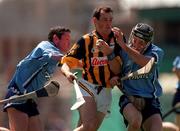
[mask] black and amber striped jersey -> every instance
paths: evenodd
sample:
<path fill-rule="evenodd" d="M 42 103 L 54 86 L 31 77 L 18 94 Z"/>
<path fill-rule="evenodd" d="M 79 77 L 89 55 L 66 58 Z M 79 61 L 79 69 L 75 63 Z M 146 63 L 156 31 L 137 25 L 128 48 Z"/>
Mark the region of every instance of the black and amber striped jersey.
<path fill-rule="evenodd" d="M 81 37 L 78 42 L 74 44 L 68 53 L 63 57 L 61 62 L 62 64 L 65 63 L 71 68 L 75 68 L 80 66 L 81 65 L 83 71 L 82 74 L 83 78 L 91 83 L 103 86 L 108 88 L 111 87 L 110 84 L 110 79 L 113 75 L 113 74 L 110 69 L 108 62 L 107 56 L 97 49 L 96 44 L 97 40 L 100 39 L 104 39 L 95 31 L 92 32 Z M 118 56 L 118 50 L 120 50 L 121 49 L 118 44 L 116 44 L 115 38 L 113 33 L 111 31 L 111 34 L 109 35 L 109 39 L 110 40 L 106 41 L 110 47 L 114 48 L 114 50 L 117 54 Z"/>

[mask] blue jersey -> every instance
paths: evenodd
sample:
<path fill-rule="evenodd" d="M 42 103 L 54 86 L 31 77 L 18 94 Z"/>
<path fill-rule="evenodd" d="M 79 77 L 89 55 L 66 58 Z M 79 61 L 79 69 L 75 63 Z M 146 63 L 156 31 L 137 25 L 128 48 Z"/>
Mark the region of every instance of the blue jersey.
<path fill-rule="evenodd" d="M 159 82 L 158 81 L 158 77 L 159 67 L 161 62 L 163 58 L 164 53 L 162 49 L 153 44 L 151 44 L 144 53 L 143 55 L 153 57 L 155 58 L 155 63 L 151 71 L 147 76 L 146 78 L 137 78 L 125 80 L 122 82 L 123 86 L 123 91 L 124 89 L 125 94 L 130 95 L 135 95 L 148 98 L 155 98 L 159 97 L 162 93 L 162 88 Z M 127 52 L 122 51 L 120 54 L 123 60 L 122 75 L 124 76 L 130 73 L 131 72 L 137 71 L 138 69 L 143 68 L 138 65 L 130 58 L 128 56 L 126 53 Z"/>
<path fill-rule="evenodd" d="M 179 69 L 180 69 L 180 56 L 178 56 L 174 59 L 173 63 L 173 67 Z M 180 89 L 180 81 L 178 81 L 177 86 L 178 89 Z"/>
<path fill-rule="evenodd" d="M 26 57 L 18 63 L 15 74 L 14 75 L 12 80 L 11 81 L 15 82 L 21 93 L 24 93 L 24 91 L 29 92 L 36 90 L 44 86 L 44 84 L 50 79 L 48 79 L 49 77 L 54 71 L 58 63 L 58 61 L 51 58 L 52 55 L 55 54 L 59 55 L 58 54 L 62 55 L 59 49 L 54 46 L 54 43 L 52 43 L 48 41 L 42 41 L 42 42 L 38 44 L 36 48 Z"/>

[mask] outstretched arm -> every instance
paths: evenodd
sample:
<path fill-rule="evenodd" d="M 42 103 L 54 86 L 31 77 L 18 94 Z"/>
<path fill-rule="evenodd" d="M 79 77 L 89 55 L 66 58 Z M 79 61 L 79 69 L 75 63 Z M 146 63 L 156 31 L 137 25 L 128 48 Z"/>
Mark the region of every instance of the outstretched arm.
<path fill-rule="evenodd" d="M 61 68 L 62 73 L 64 74 L 71 83 L 73 83 L 73 80 L 76 79 L 77 79 L 75 75 L 76 74 L 74 74 L 70 71 L 70 67 L 66 64 L 68 63 L 64 63 Z"/>
<path fill-rule="evenodd" d="M 51 58 L 57 61 L 60 61 L 63 56 L 63 54 L 58 54 L 60 53 L 56 54 L 52 54 L 51 57 Z"/>

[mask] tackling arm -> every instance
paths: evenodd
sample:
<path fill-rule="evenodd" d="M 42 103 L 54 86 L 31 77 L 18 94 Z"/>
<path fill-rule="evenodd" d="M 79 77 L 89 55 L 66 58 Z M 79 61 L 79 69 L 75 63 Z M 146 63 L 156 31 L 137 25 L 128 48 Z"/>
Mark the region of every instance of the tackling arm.
<path fill-rule="evenodd" d="M 117 56 L 113 59 L 108 61 L 109 63 L 110 68 L 112 72 L 116 75 L 119 75 L 117 74 L 121 73 L 122 62 L 120 57 L 118 56 Z"/>

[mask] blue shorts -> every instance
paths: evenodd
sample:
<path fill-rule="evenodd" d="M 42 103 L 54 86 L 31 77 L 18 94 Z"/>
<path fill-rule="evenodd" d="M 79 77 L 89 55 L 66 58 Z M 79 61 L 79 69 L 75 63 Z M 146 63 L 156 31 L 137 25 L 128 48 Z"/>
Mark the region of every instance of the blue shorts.
<path fill-rule="evenodd" d="M 144 98 L 145 100 L 145 106 L 143 110 L 141 111 L 142 115 L 143 118 L 142 123 L 147 119 L 154 114 L 160 114 L 161 118 L 162 116 L 161 109 L 159 100 L 157 97 L 156 99 L 152 98 Z M 123 115 L 123 110 L 128 103 L 131 103 L 127 96 L 123 95 L 120 97 L 119 103 L 120 109 L 120 113 Z M 122 117 L 124 117 L 124 121 L 127 127 L 128 124 L 127 121 L 124 116 Z"/>
<path fill-rule="evenodd" d="M 180 103 L 180 89 L 177 89 L 175 94 L 174 95 L 172 103 L 172 107 L 173 107 L 178 103 Z M 177 113 L 180 114 L 180 109 L 178 109 L 174 111 Z"/>
<path fill-rule="evenodd" d="M 3 109 L 6 113 L 7 108 L 13 107 L 14 108 L 22 112 L 26 113 L 29 117 L 39 115 L 39 111 L 38 111 L 36 102 L 34 100 L 30 99 L 28 99 L 28 100 L 8 103 L 3 106 Z M 22 95 L 18 89 L 17 85 L 12 81 L 11 82 L 8 88 L 8 91 L 5 98 L 6 99 L 15 95 Z"/>

